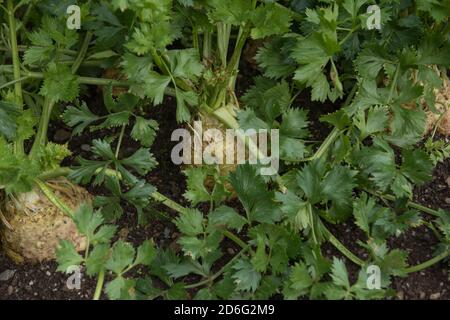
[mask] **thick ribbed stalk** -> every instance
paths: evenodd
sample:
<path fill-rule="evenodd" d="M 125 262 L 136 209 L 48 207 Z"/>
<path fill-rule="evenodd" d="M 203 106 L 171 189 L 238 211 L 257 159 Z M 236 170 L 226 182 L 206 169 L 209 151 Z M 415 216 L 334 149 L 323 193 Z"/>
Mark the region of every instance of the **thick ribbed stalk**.
<path fill-rule="evenodd" d="M 77 55 L 77 51 L 76 50 L 64 49 L 58 49 L 58 52 L 62 53 L 66 55 L 75 56 Z M 19 52 L 24 52 L 28 50 L 29 48 L 28 46 L 22 45 L 18 45 L 17 47 Z M 4 46 L 0 46 L 0 51 L 9 52 L 13 51 L 10 48 Z M 39 46 L 34 46 L 32 47 L 38 47 L 43 48 L 45 47 Z"/>
<path fill-rule="evenodd" d="M 321 221 L 321 227 L 326 239 L 347 258 L 354 263 L 359 266 L 364 266 L 365 262 L 359 258 L 343 245 L 326 227 Z"/>
<path fill-rule="evenodd" d="M 406 202 L 406 206 L 426 213 L 435 216 L 439 217 L 440 215 L 438 211 L 432 209 L 419 204 L 411 201 Z M 396 197 L 392 195 L 380 194 L 376 192 L 369 190 L 364 190 L 368 193 L 378 197 L 392 202 L 396 201 Z"/>
<path fill-rule="evenodd" d="M 212 54 L 211 43 L 212 36 L 210 31 L 206 30 L 204 31 L 203 40 L 203 58 L 207 60 L 209 60 L 210 59 Z"/>
<path fill-rule="evenodd" d="M 21 81 L 20 62 L 18 45 L 17 41 L 16 22 L 14 15 L 14 4 L 12 0 L 7 1 L 8 18 L 8 22 L 10 33 L 11 51 L 13 66 L 13 70 L 14 80 L 17 80 L 14 84 L 14 89 L 15 93 L 16 101 L 21 109 L 23 108 L 23 95 Z M 23 139 L 18 139 L 14 143 L 14 148 L 16 153 L 23 154 L 24 150 Z"/>
<path fill-rule="evenodd" d="M 450 255 L 450 251 L 444 251 L 444 252 L 436 256 L 429 260 L 415 266 L 410 267 L 405 269 L 405 272 L 408 273 L 412 273 L 420 271 L 429 267 L 437 263 L 446 258 Z"/>
<path fill-rule="evenodd" d="M 247 40 L 250 35 L 251 30 L 250 26 L 245 26 L 240 29 L 235 49 L 227 68 L 227 71 L 230 76 L 230 80 L 229 81 L 228 86 L 230 90 L 234 91 L 237 77 L 237 70 L 238 70 L 241 57 L 244 46 L 246 44 Z"/>
<path fill-rule="evenodd" d="M 118 80 L 102 78 L 86 77 L 81 76 L 77 78 L 79 84 L 91 85 L 102 86 L 106 86 L 111 85 L 115 87 L 128 87 L 131 85 L 130 81 L 124 80 Z M 23 76 L 28 78 L 35 79 L 43 79 L 45 75 L 41 72 L 33 72 L 29 71 L 23 73 Z M 175 97 L 175 92 L 173 88 L 166 88 L 165 94 L 169 96 Z M 0 66 L 0 71 L 7 72 L 12 72 L 9 66 L 2 65 L 4 66 Z"/>
<path fill-rule="evenodd" d="M 38 179 L 36 179 L 35 182 L 40 189 L 50 202 L 55 206 L 62 212 L 68 216 L 73 218 L 74 213 L 67 205 L 56 196 L 53 192 L 45 183 Z"/>
<path fill-rule="evenodd" d="M 217 42 L 222 65 L 223 69 L 227 67 L 227 59 L 231 30 L 231 26 L 227 24 L 223 23 L 218 23 L 217 26 Z"/>
<path fill-rule="evenodd" d="M 93 36 L 93 35 L 90 31 L 86 33 L 83 43 L 75 60 L 70 71 L 74 74 L 77 72 L 83 61 L 85 57 L 91 40 Z"/>
<path fill-rule="evenodd" d="M 36 157 L 37 153 L 41 148 L 45 147 L 47 140 L 47 134 L 51 113 L 54 105 L 54 101 L 50 98 L 46 97 L 44 103 L 41 114 L 39 128 L 34 141 L 30 156 L 32 158 Z"/>
<path fill-rule="evenodd" d="M 60 177 L 64 176 L 68 176 L 72 171 L 70 168 L 62 167 L 63 168 L 58 168 L 53 170 L 47 171 L 38 176 L 38 179 L 42 181 L 44 181 Z"/>

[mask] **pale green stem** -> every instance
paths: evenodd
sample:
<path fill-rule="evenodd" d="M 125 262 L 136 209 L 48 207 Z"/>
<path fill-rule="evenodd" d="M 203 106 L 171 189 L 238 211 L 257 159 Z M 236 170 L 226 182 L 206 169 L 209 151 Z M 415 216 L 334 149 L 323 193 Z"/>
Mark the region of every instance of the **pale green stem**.
<path fill-rule="evenodd" d="M 13 0 L 7 0 L 8 25 L 9 25 L 11 47 L 12 53 L 11 51 L 13 66 L 13 74 L 16 81 L 14 85 L 15 95 L 16 101 L 21 110 L 23 107 L 23 95 L 21 81 L 18 81 L 22 78 L 20 68 L 21 64 L 19 56 L 19 52 L 18 48 L 17 37 L 16 20 L 14 14 L 14 5 Z M 24 143 L 23 139 L 18 138 L 14 143 L 14 148 L 16 153 L 20 154 L 24 154 Z"/>
<path fill-rule="evenodd" d="M 93 300 L 99 300 L 102 292 L 105 276 L 105 270 L 101 270 L 99 273 L 97 282 L 96 289 L 94 295 Z"/>
<path fill-rule="evenodd" d="M 71 71 L 75 75 L 81 65 L 85 57 L 91 40 L 93 36 L 93 32 L 88 31 L 85 36 L 83 43 L 75 60 L 72 66 Z"/>
<path fill-rule="evenodd" d="M 35 158 L 40 150 L 46 145 L 47 141 L 47 133 L 51 115 L 52 110 L 55 103 L 51 98 L 45 97 L 44 103 L 41 114 L 39 128 L 35 138 L 34 143 L 30 155 L 31 158 Z"/>

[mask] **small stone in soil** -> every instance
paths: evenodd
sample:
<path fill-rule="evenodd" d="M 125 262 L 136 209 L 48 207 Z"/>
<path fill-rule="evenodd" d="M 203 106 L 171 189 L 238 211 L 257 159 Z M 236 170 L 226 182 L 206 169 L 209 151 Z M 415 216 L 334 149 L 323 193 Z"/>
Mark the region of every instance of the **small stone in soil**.
<path fill-rule="evenodd" d="M 448 178 L 447 176 L 446 182 L 449 187 L 450 187 L 450 175 Z"/>
<path fill-rule="evenodd" d="M 91 148 L 89 145 L 85 144 L 84 143 L 81 147 L 81 150 L 88 152 L 92 149 Z"/>
<path fill-rule="evenodd" d="M 16 271 L 17 270 L 8 270 L 10 269 L 6 270 L 1 273 L 0 274 L 0 281 L 8 281 L 15 275 Z"/>
<path fill-rule="evenodd" d="M 8 292 L 7 290 L 8 295 L 12 295 L 14 291 L 14 288 L 12 286 L 8 286 Z"/>
<path fill-rule="evenodd" d="M 58 143 L 65 142 L 70 139 L 71 135 L 71 132 L 68 131 L 63 129 L 58 129 L 60 130 L 57 130 L 54 136 L 55 143 L 56 142 L 60 142 Z"/>
<path fill-rule="evenodd" d="M 170 237 L 170 229 L 166 227 L 163 232 L 164 238 L 169 239 Z"/>
<path fill-rule="evenodd" d="M 120 239 L 124 240 L 128 237 L 130 230 L 127 228 L 125 227 L 121 229 L 118 234 L 120 238 Z"/>
<path fill-rule="evenodd" d="M 436 300 L 440 298 L 441 294 L 441 293 L 438 292 L 438 293 L 431 294 L 430 297 L 431 300 Z"/>

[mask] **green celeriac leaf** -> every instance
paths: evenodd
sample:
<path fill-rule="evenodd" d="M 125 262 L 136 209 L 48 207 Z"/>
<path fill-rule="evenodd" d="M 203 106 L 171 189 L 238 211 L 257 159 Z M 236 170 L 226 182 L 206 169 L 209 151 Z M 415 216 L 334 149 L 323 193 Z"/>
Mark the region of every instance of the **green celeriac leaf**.
<path fill-rule="evenodd" d="M 244 130 L 267 130 L 269 129 L 269 125 L 263 120 L 257 117 L 257 116 L 254 110 L 250 109 L 246 109 L 241 111 L 240 111 L 237 116 L 238 124 L 239 122 L 239 127 Z"/>
<path fill-rule="evenodd" d="M 188 298 L 188 294 L 185 288 L 184 287 L 184 283 L 177 283 L 172 286 L 171 287 L 164 296 L 166 298 L 164 299 L 173 300 L 185 300 Z"/>
<path fill-rule="evenodd" d="M 365 168 L 366 173 L 371 175 L 374 182 L 381 190 L 386 190 L 391 184 L 393 180 L 397 175 L 397 171 L 394 152 L 386 142 L 376 138 L 374 141 L 374 147 L 368 148 L 364 148 L 358 153 L 357 158 L 362 167 Z"/>
<path fill-rule="evenodd" d="M 26 155 L 15 154 L 13 145 L 6 142 L 4 138 L 0 136 L 0 185 L 4 187 L 7 193 L 22 193 L 31 191 L 35 185 L 35 178 L 43 172 L 38 161 L 31 161 Z"/>
<path fill-rule="evenodd" d="M 146 240 L 139 247 L 138 246 L 136 259 L 134 263 L 149 266 L 151 265 L 155 258 L 157 253 L 156 250 L 157 250 L 153 241 Z"/>
<path fill-rule="evenodd" d="M 236 286 L 236 289 L 242 291 L 249 291 L 254 292 L 258 287 L 261 280 L 261 274 L 255 270 L 252 264 L 248 260 L 240 259 L 232 266 L 235 271 L 232 277 Z"/>
<path fill-rule="evenodd" d="M 356 68 L 359 74 L 362 78 L 375 79 L 378 75 L 383 69 L 386 65 L 392 63 L 386 53 L 382 46 L 371 46 L 362 50 L 355 62 Z"/>
<path fill-rule="evenodd" d="M 169 76 L 161 75 L 154 71 L 150 71 L 142 80 L 142 84 L 141 87 L 143 91 L 141 92 L 132 90 L 134 91 L 132 92 L 142 97 L 144 95 L 149 98 L 153 100 L 153 105 L 158 105 L 162 103 L 164 98 L 166 88 L 167 88 L 171 81 L 171 79 Z"/>
<path fill-rule="evenodd" d="M 178 241 L 185 255 L 191 257 L 192 259 L 196 259 L 200 257 L 205 258 L 212 253 L 219 250 L 220 243 L 223 237 L 222 232 L 216 231 L 218 232 L 212 232 L 205 237 L 199 238 L 192 236 L 182 236 Z"/>
<path fill-rule="evenodd" d="M 202 64 L 199 59 L 198 50 L 191 48 L 193 49 L 171 50 L 168 53 L 172 75 L 175 77 L 189 79 L 195 81 L 202 73 L 204 68 Z"/>
<path fill-rule="evenodd" d="M 112 253 L 105 265 L 107 269 L 113 271 L 116 275 L 121 275 L 124 270 L 131 265 L 132 265 L 135 257 L 135 250 L 131 244 L 120 240 L 115 243 Z"/>
<path fill-rule="evenodd" d="M 110 252 L 110 248 L 108 244 L 97 244 L 92 250 L 86 260 L 86 271 L 88 275 L 92 276 L 97 274 L 101 271 L 105 269 L 105 264 L 109 257 Z"/>
<path fill-rule="evenodd" d="M 254 255 L 252 256 L 251 261 L 255 271 L 263 273 L 267 270 L 267 267 L 269 262 L 269 258 L 266 252 L 266 245 L 264 237 L 261 235 L 257 235 L 256 244 L 256 250 Z"/>
<path fill-rule="evenodd" d="M 322 191 L 328 200 L 332 202 L 332 206 L 327 213 L 335 220 L 342 220 L 350 215 L 352 193 L 354 188 L 356 187 L 355 178 L 357 171 L 351 170 L 350 168 L 342 166 L 334 166 L 328 174 L 327 174 L 322 183 L 323 187 Z"/>
<path fill-rule="evenodd" d="M 360 197 L 354 201 L 353 209 L 353 213 L 355 220 L 356 225 L 368 235 L 370 236 L 372 232 L 371 229 L 371 225 L 380 218 L 383 214 L 383 208 L 379 207 L 374 199 L 370 197 L 364 192 Z"/>
<path fill-rule="evenodd" d="M 164 269 L 169 273 L 169 275 L 175 279 L 186 276 L 192 273 L 195 274 L 199 274 L 199 270 L 196 266 L 192 264 L 192 260 L 186 259 L 186 261 L 184 261 L 176 263 L 171 263 L 164 265 Z"/>
<path fill-rule="evenodd" d="M 420 108 L 416 110 L 411 110 L 397 105 L 393 105 L 392 109 L 393 113 L 393 118 L 390 125 L 391 134 L 388 138 L 390 142 L 396 145 L 401 147 L 405 147 L 410 146 L 420 141 L 425 130 L 426 122 L 426 115 L 424 111 Z"/>
<path fill-rule="evenodd" d="M 311 204 L 315 204 L 322 200 L 323 196 L 322 189 L 322 179 L 325 172 L 325 167 L 323 161 L 315 161 L 308 164 L 298 173 L 296 178 L 298 184 L 303 191 L 308 200 Z"/>
<path fill-rule="evenodd" d="M 183 214 L 178 217 L 175 221 L 175 223 L 179 230 L 184 234 L 190 236 L 196 236 L 202 233 L 204 229 L 203 220 L 203 216 L 199 210 L 190 209 Z"/>
<path fill-rule="evenodd" d="M 151 147 L 156 137 L 156 133 L 159 129 L 158 123 L 154 120 L 148 120 L 141 117 L 136 117 L 136 121 L 131 132 L 131 137 L 136 140 L 140 142 L 144 147 Z"/>
<path fill-rule="evenodd" d="M 109 298 L 112 300 L 124 299 L 129 298 L 129 294 L 130 290 L 134 287 L 135 283 L 135 281 L 131 279 L 127 279 L 122 277 L 123 276 L 118 276 L 118 277 L 111 281 L 106 284 L 105 289 L 106 292 Z"/>
<path fill-rule="evenodd" d="M 15 138 L 17 129 L 17 119 L 20 115 L 20 111 L 19 106 L 13 103 L 5 101 L 0 101 L 0 134 L 4 136 L 7 140 L 12 140 Z"/>
<path fill-rule="evenodd" d="M 346 289 L 350 289 L 350 284 L 349 282 L 347 269 L 343 260 L 338 259 L 334 257 L 333 262 L 331 269 L 331 277 L 335 285 L 343 287 Z"/>
<path fill-rule="evenodd" d="M 263 276 L 261 280 L 260 284 L 258 288 L 254 293 L 254 299 L 257 300 L 268 300 L 274 296 L 278 291 L 278 287 L 279 288 L 281 284 L 281 280 L 280 278 L 275 276 L 270 275 L 268 276 Z"/>
<path fill-rule="evenodd" d="M 63 118 L 67 125 L 74 127 L 73 132 L 74 135 L 78 135 L 82 133 L 88 126 L 99 119 L 99 117 L 91 112 L 84 101 L 79 107 L 70 106 L 64 111 Z"/>
<path fill-rule="evenodd" d="M 436 0 L 417 0 L 417 10 L 429 13 L 432 18 L 437 22 L 442 22 L 448 19 L 449 14 L 450 10 L 450 1 L 448 0 L 444 0 L 440 1 Z"/>
<path fill-rule="evenodd" d="M 251 1 L 232 0 L 228 1 L 214 0 L 210 0 L 209 3 L 213 10 L 208 14 L 212 19 L 217 22 L 221 22 L 234 25 L 240 25 L 249 19 L 251 10 L 252 10 Z"/>
<path fill-rule="evenodd" d="M 72 154 L 70 150 L 68 149 L 68 145 L 62 145 L 51 142 L 48 142 L 45 147 L 40 149 L 38 153 L 38 157 L 40 166 L 43 171 L 50 171 L 59 168 L 61 163 L 64 159 Z"/>
<path fill-rule="evenodd" d="M 149 205 L 150 199 L 151 194 L 156 191 L 155 187 L 149 184 L 144 181 L 138 181 L 129 191 L 120 194 L 120 197 L 136 207 L 139 216 L 142 214 L 142 210 Z"/>
<path fill-rule="evenodd" d="M 263 70 L 266 77 L 273 79 L 279 79 L 291 74 L 296 70 L 295 62 L 290 56 L 290 52 L 295 44 L 294 39 L 283 37 L 278 37 L 266 43 L 258 51 L 255 58 L 258 64 Z"/>
<path fill-rule="evenodd" d="M 419 149 L 409 150 L 411 149 L 404 149 L 402 152 L 403 161 L 401 166 L 401 170 L 404 175 L 415 184 L 420 185 L 432 180 L 432 172 L 434 168 L 433 164 L 427 153 Z"/>
<path fill-rule="evenodd" d="M 286 281 L 283 293 L 286 299 L 296 299 L 301 296 L 307 295 L 308 290 L 313 284 L 313 280 L 309 272 L 306 264 L 302 262 L 295 264 L 291 269 L 288 281 Z"/>
<path fill-rule="evenodd" d="M 98 233 L 96 233 L 97 229 L 101 226 L 103 222 L 103 218 L 100 212 L 94 212 L 91 206 L 86 203 L 82 203 L 76 212 L 73 219 L 77 227 L 79 232 L 87 237 L 89 241 L 93 243 L 100 242 L 107 242 L 111 239 L 115 232 L 115 227 L 112 226 L 108 227 L 104 226 L 98 230 Z"/>
<path fill-rule="evenodd" d="M 280 127 L 280 134 L 295 138 L 304 138 L 308 136 L 308 132 L 307 128 L 309 123 L 307 119 L 307 111 L 302 109 L 290 109 L 285 113 L 283 115 L 283 120 Z"/>
<path fill-rule="evenodd" d="M 135 170 L 139 174 L 143 176 L 145 175 L 157 165 L 156 161 L 149 149 L 141 148 L 132 155 L 124 159 L 120 160 L 120 163 L 124 166 L 129 167 Z M 125 170 L 118 169 L 122 174 L 126 174 Z"/>
<path fill-rule="evenodd" d="M 274 196 L 272 191 L 269 191 L 262 177 L 257 172 L 256 168 L 247 164 L 238 166 L 236 172 L 231 173 L 229 180 L 232 185 L 251 220 L 269 223 L 280 220 L 280 211 L 273 200 Z"/>
<path fill-rule="evenodd" d="M 274 3 L 268 3 L 257 7 L 252 13 L 251 20 L 254 26 L 251 31 L 251 35 L 253 39 L 259 39 L 278 34 L 288 33 L 290 27 L 292 16 L 290 10 L 282 6 L 278 6 Z"/>
<path fill-rule="evenodd" d="M 367 118 L 365 112 L 361 111 L 355 116 L 353 120 L 355 125 L 360 131 L 361 139 L 365 139 L 371 135 L 380 132 L 384 132 L 387 126 L 389 118 L 387 108 L 380 106 L 378 107 L 373 107 L 369 109 L 367 113 Z"/>
<path fill-rule="evenodd" d="M 184 197 L 190 201 L 193 205 L 197 205 L 198 203 L 211 201 L 218 202 L 222 200 L 224 196 L 224 192 L 218 189 L 223 189 L 223 185 L 216 183 L 213 187 L 209 188 L 206 187 L 206 184 L 214 178 L 215 174 L 215 169 L 208 167 L 205 166 L 201 167 L 196 167 L 187 169 L 183 172 L 187 178 L 187 189 L 185 193 L 184 192 Z M 220 181 L 212 180 L 218 182 Z"/>
<path fill-rule="evenodd" d="M 57 62 L 54 59 L 61 56 L 62 49 L 70 49 L 78 42 L 78 36 L 77 32 L 66 27 L 66 23 L 55 17 L 51 17 L 48 15 L 44 15 L 41 24 L 41 28 L 30 33 L 28 37 L 32 45 L 25 51 L 24 58 L 25 65 L 42 65 L 51 61 Z M 56 13 L 56 7 L 51 8 L 52 15 L 63 17 L 67 8 L 67 4 L 60 15 Z"/>
<path fill-rule="evenodd" d="M 394 249 L 384 256 L 380 264 L 381 269 L 388 274 L 391 274 L 395 276 L 406 276 L 405 270 L 407 266 L 407 260 L 408 252 L 398 249 Z"/>
<path fill-rule="evenodd" d="M 222 226 L 230 228 L 240 232 L 243 227 L 247 222 L 245 218 L 237 213 L 234 209 L 227 206 L 220 206 L 208 215 L 208 225 L 216 227 Z"/>
<path fill-rule="evenodd" d="M 28 110 L 23 110 L 16 120 L 17 127 L 16 134 L 16 138 L 24 141 L 30 139 L 35 133 L 34 127 L 35 127 L 38 122 L 38 120 L 35 116 L 32 109 L 26 109 Z"/>
<path fill-rule="evenodd" d="M 310 36 L 302 39 L 298 39 L 297 44 L 293 51 L 291 56 L 300 64 L 300 66 L 295 73 L 294 79 L 307 86 L 312 88 L 312 100 L 324 102 L 327 98 L 331 97 L 331 91 L 329 83 L 323 72 L 326 66 L 335 53 L 339 51 L 339 46 L 336 42 L 336 39 L 328 38 L 328 40 L 324 40 L 324 35 L 320 33 L 315 33 Z"/>
<path fill-rule="evenodd" d="M 63 272 L 68 272 L 70 266 L 77 266 L 81 264 L 83 260 L 82 256 L 76 251 L 74 244 L 70 241 L 66 240 L 62 240 L 59 245 L 56 251 L 56 255 L 58 264 L 57 270 Z"/>
<path fill-rule="evenodd" d="M 78 78 L 72 74 L 68 66 L 62 64 L 50 63 L 44 75 L 44 82 L 40 91 L 40 95 L 41 94 L 55 102 L 70 102 L 78 96 L 79 92 Z"/>
<path fill-rule="evenodd" d="M 259 77 L 255 78 L 255 85 L 250 88 L 242 98 L 242 101 L 249 107 L 254 110 L 258 117 L 270 124 L 279 116 L 285 112 L 290 106 L 292 97 L 291 96 L 288 83 L 284 81 L 279 83 L 272 80 Z"/>

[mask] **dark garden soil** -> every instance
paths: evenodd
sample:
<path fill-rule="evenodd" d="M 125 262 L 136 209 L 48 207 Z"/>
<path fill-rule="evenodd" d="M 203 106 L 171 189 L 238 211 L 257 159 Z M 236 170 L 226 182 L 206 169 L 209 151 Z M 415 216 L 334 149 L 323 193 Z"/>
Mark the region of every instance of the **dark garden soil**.
<path fill-rule="evenodd" d="M 91 299 L 95 290 L 96 280 L 88 277 L 82 277 L 81 289 L 68 289 L 66 284 L 68 276 L 56 271 L 57 265 L 54 261 L 33 265 L 16 265 L 4 255 L 0 253 L 0 299 Z M 171 133 L 176 127 L 174 101 L 168 98 L 165 104 L 158 107 L 150 108 L 147 115 L 159 122 L 160 130 L 152 150 L 160 165 L 147 176 L 147 181 L 157 187 L 160 192 L 182 204 L 187 204 L 183 197 L 185 186 L 185 179 L 179 167 L 171 163 L 170 153 L 175 142 L 170 142 Z M 405 278 L 396 278 L 392 284 L 397 293 L 396 299 L 450 299 L 450 284 L 448 280 L 447 267 L 445 263 L 441 263 L 420 272 L 412 274 Z M 152 221 L 143 227 L 138 226 L 136 214 L 132 208 L 125 207 L 123 216 L 119 222 L 119 238 L 137 244 L 152 237 L 159 246 L 170 246 L 177 248 L 176 242 L 178 235 L 172 223 L 156 214 L 151 217 Z M 450 173 L 450 159 L 436 167 L 433 182 L 415 190 L 415 201 L 431 208 L 450 209 L 450 188 L 446 181 Z M 423 226 L 410 231 L 398 238 L 391 240 L 390 245 L 410 252 L 408 261 L 412 266 L 431 258 L 437 242 L 433 233 Z M 66 161 L 65 165 L 74 164 L 75 155 L 89 156 L 89 144 L 93 139 L 102 137 L 106 132 L 90 133 L 71 138 L 71 130 L 60 121 L 50 129 L 49 137 L 59 143 L 69 142 L 70 149 L 74 152 L 74 156 Z M 355 239 L 363 239 L 363 234 L 352 222 L 329 227 L 340 241 L 361 258 L 365 258 L 363 249 L 356 243 Z M 318 121 L 320 113 L 335 111 L 335 106 L 326 107 L 315 105 L 300 97 L 296 105 L 309 107 L 312 121 L 311 131 L 316 140 L 322 140 L 330 129 Z M 222 260 L 225 264 L 238 250 L 234 244 L 224 240 L 223 247 L 224 256 Z M 126 139 L 123 152 L 127 154 L 135 151 L 137 146 L 131 139 Z M 330 244 L 324 244 L 324 254 L 329 257 L 341 255 Z M 347 266 L 350 272 L 352 280 L 356 279 L 358 269 L 348 261 Z M 172 216 L 176 214 L 157 204 L 155 209 Z M 88 187 L 93 194 L 102 194 L 104 190 Z M 101 98 L 97 97 L 88 106 L 101 105 L 101 101 L 94 101 Z M 187 282 L 197 281 L 196 277 L 187 280 Z"/>

